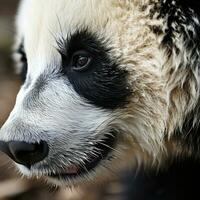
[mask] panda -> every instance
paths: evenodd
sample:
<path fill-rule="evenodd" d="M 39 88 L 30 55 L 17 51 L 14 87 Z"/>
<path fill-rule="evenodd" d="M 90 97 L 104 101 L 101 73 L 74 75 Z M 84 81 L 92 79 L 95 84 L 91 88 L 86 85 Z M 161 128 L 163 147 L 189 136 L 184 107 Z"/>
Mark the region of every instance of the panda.
<path fill-rule="evenodd" d="M 13 56 L 16 62 L 16 69 L 22 76 L 23 83 L 17 96 L 15 107 L 0 131 L 0 149 L 14 161 L 20 173 L 28 177 L 44 177 L 51 183 L 57 185 L 78 186 L 105 181 L 126 167 L 150 166 L 157 170 L 176 160 L 186 159 L 199 160 L 199 118 L 200 108 L 199 104 L 200 78 L 199 58 L 200 54 L 200 3 L 194 0 L 65 0 L 21 0 L 16 20 L 16 34 Z"/>

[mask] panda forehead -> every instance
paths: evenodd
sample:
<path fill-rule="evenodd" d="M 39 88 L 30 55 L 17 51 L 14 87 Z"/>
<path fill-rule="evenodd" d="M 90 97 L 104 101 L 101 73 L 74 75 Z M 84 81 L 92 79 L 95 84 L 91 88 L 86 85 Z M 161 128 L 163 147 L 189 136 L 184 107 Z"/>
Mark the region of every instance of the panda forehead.
<path fill-rule="evenodd" d="M 26 37 L 40 36 L 40 34 L 44 35 L 49 32 L 54 34 L 60 32 L 61 28 L 64 35 L 68 34 L 69 32 L 73 32 L 83 26 L 87 26 L 96 31 L 105 26 L 108 20 L 112 20 L 112 12 L 113 11 L 109 10 L 112 1 L 105 1 L 88 0 L 84 1 L 80 0 L 74 1 L 60 0 L 59 2 L 55 0 L 40 0 L 42 1 L 34 0 L 23 0 L 20 5 L 17 17 L 17 24 L 18 34 L 28 36 Z"/>
<path fill-rule="evenodd" d="M 42 55 L 53 51 L 55 43 L 55 38 L 62 34 L 65 36 L 77 31 L 79 29 L 86 27 L 92 32 L 96 32 L 111 39 L 115 43 L 117 48 L 119 48 L 119 38 L 127 37 L 126 36 L 128 28 L 133 32 L 138 30 L 138 29 L 144 22 L 144 17 L 147 13 L 139 11 L 143 4 L 148 4 L 148 0 L 144 1 L 132 0 L 133 1 L 110 0 L 104 0 L 100 1 L 96 0 L 85 0 L 87 1 L 79 0 L 75 1 L 63 0 L 58 1 L 54 0 L 23 0 L 19 9 L 17 20 L 17 30 L 19 38 L 24 38 L 26 53 L 33 58 L 38 51 L 40 51 L 40 55 Z M 135 33 L 132 33 L 133 36 Z"/>

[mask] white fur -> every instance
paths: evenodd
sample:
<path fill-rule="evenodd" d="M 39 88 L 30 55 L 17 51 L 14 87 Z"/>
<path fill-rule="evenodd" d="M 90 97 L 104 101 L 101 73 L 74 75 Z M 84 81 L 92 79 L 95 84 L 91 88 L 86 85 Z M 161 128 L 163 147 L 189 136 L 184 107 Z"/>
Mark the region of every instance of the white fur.
<path fill-rule="evenodd" d="M 126 163 L 134 157 L 139 161 L 149 156 L 155 160 L 160 160 L 160 155 L 165 151 L 164 140 L 165 134 L 170 135 L 196 103 L 196 99 L 191 101 L 186 109 L 187 104 L 184 92 L 174 97 L 175 101 L 171 102 L 173 96 L 171 91 L 183 83 L 187 76 L 185 72 L 169 76 L 169 72 L 172 68 L 176 71 L 182 59 L 187 59 L 188 52 L 184 51 L 179 55 L 174 55 L 168 60 L 165 51 L 160 46 L 163 35 L 159 37 L 150 30 L 150 26 L 159 26 L 166 27 L 165 19 L 157 19 L 155 14 L 154 18 L 150 18 L 152 4 L 159 1 L 139 0 L 125 1 L 115 0 L 22 0 L 17 18 L 17 26 L 16 47 L 23 40 L 28 63 L 27 81 L 18 94 L 15 107 L 1 131 L 0 139 L 5 141 L 16 140 L 31 142 L 43 140 L 47 141 L 50 147 L 50 152 L 48 158 L 32 167 L 30 171 L 19 165 L 21 172 L 27 175 L 43 176 L 53 172 L 63 171 L 69 164 L 83 162 L 92 151 L 92 143 L 100 140 L 113 128 L 117 129 L 119 133 L 116 146 L 111 155 L 114 158 L 102 161 L 95 169 L 85 176 L 67 182 L 75 184 L 100 177 L 100 174 L 107 172 L 115 166 L 116 170 L 121 167 L 120 161 Z M 109 46 L 113 49 L 110 54 L 113 58 L 121 56 L 120 67 L 127 70 L 129 74 L 128 81 L 132 91 L 131 101 L 124 109 L 120 108 L 113 111 L 98 108 L 92 105 L 88 101 L 77 94 L 69 83 L 61 77 L 55 75 L 61 68 L 61 57 L 56 49 L 57 45 L 56 39 L 68 37 L 76 31 L 85 28 L 106 38 L 109 42 Z M 36 97 L 34 95 L 38 79 L 41 74 L 45 74 L 45 81 L 49 80 L 45 87 L 47 88 Z M 191 80 L 191 95 L 196 96 L 195 84 Z M 181 49 L 183 41 L 180 36 L 177 44 Z M 45 162 L 50 166 L 45 169 L 41 168 Z M 140 7 L 148 5 L 146 10 L 142 12 Z M 89 139 L 91 148 L 87 147 Z M 74 152 L 69 153 L 70 149 L 75 149 Z M 54 180 L 52 181 L 57 184 L 62 184 Z M 16 54 L 15 59 L 20 60 Z"/>

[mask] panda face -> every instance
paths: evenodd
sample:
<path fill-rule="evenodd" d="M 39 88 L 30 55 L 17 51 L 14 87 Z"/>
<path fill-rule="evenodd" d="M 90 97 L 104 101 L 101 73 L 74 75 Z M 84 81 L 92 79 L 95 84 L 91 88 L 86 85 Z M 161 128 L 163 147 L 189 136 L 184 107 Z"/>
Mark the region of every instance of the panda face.
<path fill-rule="evenodd" d="M 162 65 L 158 48 L 158 43 L 155 36 L 151 31 L 148 24 L 148 16 L 140 11 L 140 6 L 136 3 L 124 3 L 116 1 L 69 1 L 65 0 L 33 1 L 22 1 L 17 18 L 16 52 L 14 56 L 24 81 L 16 99 L 16 104 L 10 116 L 1 131 L 1 140 L 7 142 L 11 146 L 10 141 L 24 142 L 28 144 L 41 144 L 42 140 L 48 148 L 48 153 L 40 159 L 36 158 L 28 162 L 19 156 L 14 155 L 14 159 L 21 173 L 30 176 L 45 176 L 55 184 L 75 184 L 92 180 L 96 177 L 100 177 L 102 173 L 109 173 L 113 167 L 117 169 L 122 166 L 117 163 L 135 155 L 142 149 L 150 153 L 158 153 L 163 135 L 164 120 L 159 111 L 165 112 L 163 100 L 161 76 L 160 70 Z M 158 119 L 159 129 L 149 121 L 154 117 Z M 152 103 L 146 103 L 147 99 Z"/>
<path fill-rule="evenodd" d="M 150 157 L 154 160 L 159 159 L 164 149 L 164 138 L 167 132 L 174 130 L 181 113 L 178 108 L 176 114 L 171 118 L 172 108 L 170 102 L 170 94 L 171 90 L 170 79 L 168 75 L 171 68 L 166 49 L 162 47 L 166 22 L 166 18 L 160 17 L 155 9 L 158 1 L 148 1 L 94 0 L 79 0 L 75 1 L 63 0 L 22 0 L 16 20 L 17 27 L 16 50 L 14 55 L 18 69 L 21 73 L 24 82 L 17 96 L 16 104 L 6 123 L 1 130 L 0 139 L 8 155 L 15 161 L 20 172 L 28 176 L 39 176 L 46 177 L 52 182 L 59 185 L 74 185 L 99 180 L 103 177 L 107 177 L 112 171 L 116 171 L 127 164 L 142 160 L 144 156 Z"/>

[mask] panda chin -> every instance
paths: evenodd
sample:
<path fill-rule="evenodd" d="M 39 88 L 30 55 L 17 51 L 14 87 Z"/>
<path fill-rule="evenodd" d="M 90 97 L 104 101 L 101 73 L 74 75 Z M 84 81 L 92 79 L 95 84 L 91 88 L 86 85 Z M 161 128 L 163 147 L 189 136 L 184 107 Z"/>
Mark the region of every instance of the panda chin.
<path fill-rule="evenodd" d="M 99 150 L 99 151 L 98 155 L 90 155 L 88 159 L 83 163 L 85 164 L 79 164 L 81 165 L 75 164 L 67 167 L 65 172 L 57 173 L 53 173 L 47 176 L 50 178 L 56 179 L 62 181 L 78 178 L 83 176 L 86 175 L 92 171 L 94 171 L 97 166 L 104 160 L 106 160 L 114 147 L 116 143 L 116 137 L 110 134 L 104 139 L 100 141 L 102 142 L 97 142 L 94 146 L 94 148 Z"/>

